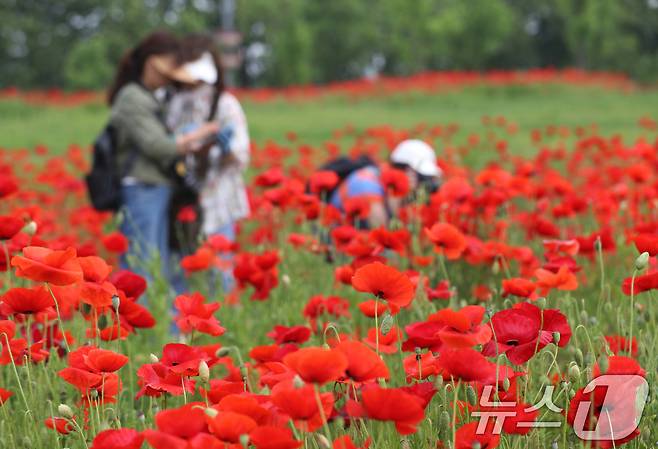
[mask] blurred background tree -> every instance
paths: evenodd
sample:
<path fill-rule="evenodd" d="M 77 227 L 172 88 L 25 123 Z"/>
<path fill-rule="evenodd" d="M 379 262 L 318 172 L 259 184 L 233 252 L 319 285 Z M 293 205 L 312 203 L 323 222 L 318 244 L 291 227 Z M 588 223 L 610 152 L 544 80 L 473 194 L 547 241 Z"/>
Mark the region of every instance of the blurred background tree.
<path fill-rule="evenodd" d="M 642 81 L 655 81 L 658 77 L 658 0 L 269 0 L 236 0 L 236 26 L 244 38 L 240 53 L 244 55 L 238 78 L 241 85 L 270 86 L 326 82 L 380 74 L 406 75 L 425 70 L 485 70 L 501 68 L 568 67 L 625 72 Z M 219 0 L 0 0 L 0 86 L 81 88 L 94 89 L 106 86 L 122 53 L 142 36 L 155 28 L 168 28 L 177 33 L 217 31 L 221 21 Z"/>

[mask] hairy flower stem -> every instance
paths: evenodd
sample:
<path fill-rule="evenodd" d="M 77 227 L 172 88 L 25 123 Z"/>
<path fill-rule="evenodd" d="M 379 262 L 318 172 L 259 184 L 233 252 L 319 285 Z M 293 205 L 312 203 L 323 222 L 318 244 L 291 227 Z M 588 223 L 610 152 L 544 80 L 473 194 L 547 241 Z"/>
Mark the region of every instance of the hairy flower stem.
<path fill-rule="evenodd" d="M 55 306 L 57 317 L 58 324 L 63 337 L 64 344 L 68 354 L 71 350 L 67 340 L 66 335 L 61 317 L 60 311 L 57 300 L 49 284 L 45 283 L 46 287 L 50 293 L 53 299 Z"/>
<path fill-rule="evenodd" d="M 634 286 L 637 273 L 637 269 L 634 269 L 631 280 L 631 294 L 630 305 L 629 328 L 628 350 L 629 356 L 632 352 L 633 327 L 634 315 Z"/>

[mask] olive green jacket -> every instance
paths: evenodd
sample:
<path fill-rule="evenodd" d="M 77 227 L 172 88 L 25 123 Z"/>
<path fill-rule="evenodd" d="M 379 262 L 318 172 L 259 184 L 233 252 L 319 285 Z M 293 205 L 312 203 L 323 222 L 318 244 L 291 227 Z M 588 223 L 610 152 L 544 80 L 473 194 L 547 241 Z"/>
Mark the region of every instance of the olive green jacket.
<path fill-rule="evenodd" d="M 172 166 L 178 154 L 174 136 L 169 133 L 160 117 L 163 113 L 163 107 L 155 98 L 153 94 L 137 83 L 129 83 L 119 90 L 111 109 L 110 124 L 114 127 L 116 135 L 116 148 L 119 167 L 124 170 L 129 159 L 131 152 L 137 151 L 130 167 L 123 177 L 142 183 L 156 185 L 171 185 L 171 179 L 166 175 Z"/>

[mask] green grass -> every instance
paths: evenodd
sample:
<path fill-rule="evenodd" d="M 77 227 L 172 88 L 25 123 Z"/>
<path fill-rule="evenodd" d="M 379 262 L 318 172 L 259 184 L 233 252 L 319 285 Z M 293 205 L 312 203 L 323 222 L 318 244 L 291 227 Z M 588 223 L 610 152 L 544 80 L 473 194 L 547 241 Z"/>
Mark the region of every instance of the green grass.
<path fill-rule="evenodd" d="M 658 103 L 658 90 L 627 93 L 596 88 L 581 88 L 550 85 L 541 87 L 471 88 L 461 92 L 450 92 L 438 95 L 411 93 L 385 97 L 356 100 L 333 96 L 318 100 L 288 102 L 281 100 L 264 103 L 244 102 L 252 138 L 259 144 L 269 139 L 281 141 L 287 132 L 293 131 L 299 135 L 300 141 L 311 144 L 319 144 L 331 138 L 332 131 L 349 124 L 360 130 L 368 126 L 389 124 L 397 128 L 426 123 L 430 125 L 456 123 L 466 132 L 480 132 L 482 116 L 503 116 L 519 125 L 523 131 L 550 125 L 582 126 L 597 123 L 605 134 L 620 134 L 629 139 L 638 135 L 637 119 L 642 116 L 654 114 Z M 86 144 L 92 141 L 108 117 L 108 109 L 100 104 L 66 108 L 29 106 L 15 101 L 2 101 L 0 105 L 0 148 L 32 147 L 38 144 L 46 144 L 55 152 L 60 152 L 70 143 Z M 526 152 L 528 133 L 522 133 L 509 142 L 521 152 Z"/>

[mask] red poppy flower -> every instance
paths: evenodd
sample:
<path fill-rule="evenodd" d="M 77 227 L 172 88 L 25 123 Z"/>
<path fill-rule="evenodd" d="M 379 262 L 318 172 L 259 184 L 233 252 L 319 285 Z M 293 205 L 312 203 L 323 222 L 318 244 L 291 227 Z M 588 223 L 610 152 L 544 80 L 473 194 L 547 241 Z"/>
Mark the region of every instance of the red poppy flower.
<path fill-rule="evenodd" d="M 382 388 L 375 385 L 362 388 L 361 402 L 349 400 L 346 406 L 348 415 L 355 418 L 364 417 L 381 421 L 393 421 L 399 434 L 404 435 L 415 433 L 418 425 L 425 417 L 423 401 L 418 397 L 398 388 Z"/>
<path fill-rule="evenodd" d="M 120 231 L 115 231 L 110 233 L 103 237 L 102 242 L 106 250 L 109 252 L 117 254 L 122 254 L 128 251 L 129 244 L 128 240 Z"/>
<path fill-rule="evenodd" d="M 528 279 L 522 278 L 510 278 L 502 280 L 503 297 L 506 297 L 510 295 L 517 296 L 523 298 L 529 298 L 533 297 L 534 292 L 537 287 L 534 282 Z"/>
<path fill-rule="evenodd" d="M 642 233 L 637 235 L 633 238 L 633 242 L 639 253 L 648 252 L 651 257 L 658 255 L 658 235 L 650 234 L 646 234 Z"/>
<path fill-rule="evenodd" d="M 160 361 L 162 365 L 168 368 L 175 374 L 182 376 L 197 376 L 199 364 L 202 360 L 208 362 L 210 359 L 202 349 L 198 347 L 190 346 L 180 343 L 169 343 L 164 346 L 162 352 L 163 355 Z"/>
<path fill-rule="evenodd" d="M 618 335 L 606 335 L 605 338 L 607 344 L 611 352 L 612 352 L 616 355 L 620 355 L 621 352 L 628 352 L 629 345 L 626 337 Z M 637 340 L 633 336 L 631 344 L 631 357 L 637 357 L 638 353 L 638 349 Z"/>
<path fill-rule="evenodd" d="M 100 432 L 94 439 L 90 449 L 140 449 L 144 440 L 144 436 L 139 432 L 133 429 L 124 428 L 120 429 L 111 429 Z"/>
<path fill-rule="evenodd" d="M 69 420 L 63 418 L 57 417 L 51 417 L 44 420 L 45 426 L 63 435 L 67 435 L 76 429 L 74 427 Z"/>
<path fill-rule="evenodd" d="M 651 290 L 658 289 L 658 271 L 655 272 L 635 277 L 634 282 L 632 277 L 625 278 L 622 284 L 622 289 L 623 293 L 629 296 L 631 295 L 631 290 L 634 295 Z"/>
<path fill-rule="evenodd" d="M 447 259 L 451 260 L 458 259 L 467 247 L 466 239 L 463 233 L 456 227 L 448 223 L 436 223 L 430 228 L 425 230 L 425 234 L 435 246 L 435 250 L 440 254 L 444 254 Z"/>
<path fill-rule="evenodd" d="M 318 194 L 324 192 L 331 191 L 338 183 L 340 179 L 336 173 L 332 171 L 328 171 L 318 171 L 312 174 L 309 180 L 309 185 L 311 190 L 314 194 Z"/>
<path fill-rule="evenodd" d="M 115 286 L 119 290 L 123 291 L 128 298 L 138 299 L 143 294 L 147 287 L 147 282 L 143 277 L 128 270 L 121 270 L 110 275 L 110 280 Z"/>
<path fill-rule="evenodd" d="M 512 376 L 512 370 L 508 367 L 491 362 L 486 359 L 481 353 L 469 348 L 464 348 L 460 349 L 446 349 L 442 350 L 439 356 L 439 366 L 441 367 L 444 380 L 457 379 L 467 382 L 476 382 L 489 385 L 495 384 L 497 379 L 500 383 L 506 378 Z M 496 373 L 498 368 L 498 376 Z"/>
<path fill-rule="evenodd" d="M 493 434 L 492 427 L 494 426 L 488 426 L 483 434 L 476 431 L 480 422 L 470 422 L 458 428 L 455 435 L 456 439 L 455 449 L 471 449 L 476 446 L 482 449 L 493 449 L 499 446 L 500 440 L 500 434 Z"/>
<path fill-rule="evenodd" d="M 322 405 L 322 410 L 319 409 L 315 395 L 314 387 L 308 384 L 300 386 L 295 386 L 293 379 L 276 384 L 272 390 L 271 399 L 275 406 L 292 420 L 297 428 L 305 432 L 312 432 L 318 429 L 324 424 L 323 417 L 326 419 L 331 416 L 334 403 L 334 397 L 332 393 L 320 393 L 320 402 Z"/>
<path fill-rule="evenodd" d="M 4 389 L 0 388 L 0 406 L 4 405 L 7 401 L 13 394 L 12 392 Z"/>
<path fill-rule="evenodd" d="M 296 326 L 288 327 L 279 325 L 275 325 L 272 331 L 267 334 L 268 337 L 274 340 L 277 344 L 292 343 L 298 343 L 300 344 L 306 342 L 310 337 L 312 330 L 305 326 Z"/>
<path fill-rule="evenodd" d="M 406 376 L 406 381 L 409 383 L 415 380 L 419 380 L 427 379 L 428 377 L 440 374 L 441 368 L 438 362 L 438 357 L 435 357 L 431 352 L 427 352 L 419 356 L 413 353 L 403 359 L 403 365 Z"/>
<path fill-rule="evenodd" d="M 335 349 L 341 352 L 346 356 L 348 363 L 345 373 L 347 377 L 355 382 L 365 382 L 375 380 L 381 378 L 389 380 L 389 371 L 387 366 L 381 358 L 370 348 L 361 342 L 346 340 L 338 344 Z"/>
<path fill-rule="evenodd" d="M 408 230 L 402 229 L 391 231 L 384 228 L 379 228 L 371 231 L 369 236 L 379 245 L 385 249 L 389 249 L 398 253 L 404 253 L 410 241 L 411 235 Z"/>
<path fill-rule="evenodd" d="M 14 256 L 11 260 L 11 265 L 16 267 L 16 276 L 39 282 L 47 282 L 57 285 L 66 285 L 75 283 L 83 280 L 83 273 L 76 256 L 76 250 L 71 247 L 63 251 L 34 246 L 23 247 L 23 256 Z"/>
<path fill-rule="evenodd" d="M 491 339 L 492 333 L 490 327 L 485 325 L 481 325 L 485 312 L 485 308 L 480 306 L 466 306 L 458 311 L 450 309 L 443 309 L 430 315 L 427 321 L 441 323 L 443 326 L 438 332 L 438 336 L 445 345 L 452 348 L 463 348 L 486 343 Z"/>
<path fill-rule="evenodd" d="M 553 335 L 560 334 L 558 346 L 563 347 L 567 344 L 571 337 L 571 329 L 565 316 L 558 309 L 550 309 L 542 310 L 530 303 L 521 303 L 510 309 L 500 311 L 493 315 L 490 324 L 493 328 L 495 339 L 486 344 L 483 348 L 483 353 L 488 356 L 495 356 L 500 353 L 505 353 L 510 361 L 515 364 L 521 364 L 527 361 L 548 344 L 555 341 Z"/>
<path fill-rule="evenodd" d="M 158 397 L 164 393 L 168 393 L 175 396 L 183 395 L 183 389 L 190 394 L 194 393 L 194 389 L 195 381 L 184 378 L 181 382 L 181 376 L 173 372 L 161 363 L 142 365 L 137 371 L 138 383 L 141 388 L 136 395 L 135 399 L 139 399 L 141 396 Z"/>
<path fill-rule="evenodd" d="M 364 443 L 363 446 L 359 447 L 355 444 L 349 435 L 342 435 L 335 439 L 333 443 L 333 449 L 369 449 L 371 442 L 371 437 L 368 437 Z"/>
<path fill-rule="evenodd" d="M 380 262 L 373 262 L 359 268 L 355 273 L 352 279 L 352 285 L 358 291 L 370 293 L 379 298 L 399 307 L 404 307 L 411 303 L 415 293 L 413 285 L 407 276 L 394 268 L 386 265 Z"/>
<path fill-rule="evenodd" d="M 409 179 L 404 171 L 398 169 L 386 167 L 381 170 L 380 180 L 387 193 L 395 197 L 403 197 L 407 195 L 410 189 Z"/>
<path fill-rule="evenodd" d="M 214 252 L 210 249 L 205 247 L 199 247 L 194 254 L 183 257 L 180 263 L 181 267 L 189 274 L 190 273 L 207 270 L 212 264 L 215 258 Z"/>
<path fill-rule="evenodd" d="M 206 420 L 211 433 L 224 443 L 240 445 L 240 436 L 248 434 L 258 426 L 257 422 L 250 417 L 244 414 L 228 411 L 218 413 L 215 417 L 206 416 Z"/>
<path fill-rule="evenodd" d="M 545 269 L 540 268 L 535 271 L 535 275 L 537 278 L 537 285 L 542 293 L 544 295 L 552 289 L 556 289 L 565 291 L 569 291 L 577 289 L 578 283 L 576 276 L 564 265 L 559 268 L 558 273 L 554 273 Z"/>
<path fill-rule="evenodd" d="M 10 215 L 11 216 L 0 216 L 0 240 L 6 240 L 10 239 L 20 232 L 25 225 L 24 220 L 18 218 Z"/>
<path fill-rule="evenodd" d="M 54 302 L 50 293 L 44 287 L 38 287 L 34 288 L 14 288 L 7 290 L 5 294 L 0 297 L 0 312 L 5 315 L 22 314 L 36 314 L 49 311 L 54 306 Z"/>
<path fill-rule="evenodd" d="M 332 349 L 324 349 L 316 347 L 310 347 L 301 349 L 293 353 L 286 355 L 283 360 L 284 364 L 294 370 L 304 381 L 312 383 L 323 384 L 331 381 L 335 381 L 343 377 L 348 366 L 348 359 L 342 352 Z"/>
<path fill-rule="evenodd" d="M 80 287 L 80 297 L 82 301 L 95 307 L 101 307 L 112 306 L 112 299 L 117 293 L 116 287 L 112 283 L 107 280 L 112 269 L 102 258 L 96 256 L 78 257 L 78 261 L 83 272 L 84 282 Z"/>
<path fill-rule="evenodd" d="M 304 443 L 301 441 L 295 440 L 290 429 L 286 428 L 270 426 L 260 426 L 249 434 L 249 442 L 254 445 L 256 449 L 295 449 L 301 447 Z"/>
<path fill-rule="evenodd" d="M 84 358 L 85 363 L 93 372 L 108 373 L 117 371 L 120 369 L 128 362 L 128 357 L 109 350 L 99 349 L 93 349 L 88 352 Z"/>
<path fill-rule="evenodd" d="M 391 354 L 398 352 L 398 343 L 401 338 L 401 332 L 397 327 L 393 326 L 388 333 L 384 334 L 382 333 L 381 329 L 378 330 L 373 327 L 368 329 L 366 338 L 362 341 L 372 348 L 377 349 L 377 335 L 378 333 L 378 349 L 380 353 Z"/>
<path fill-rule="evenodd" d="M 220 303 L 205 304 L 205 297 L 197 292 L 191 295 L 180 295 L 176 298 L 174 303 L 175 307 L 180 313 L 176 318 L 176 323 L 181 332 L 186 333 L 192 332 L 193 330 L 213 336 L 220 336 L 226 331 L 220 324 L 214 314 L 220 307 Z"/>

